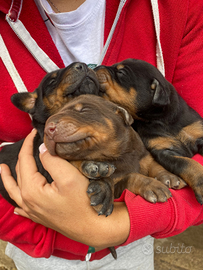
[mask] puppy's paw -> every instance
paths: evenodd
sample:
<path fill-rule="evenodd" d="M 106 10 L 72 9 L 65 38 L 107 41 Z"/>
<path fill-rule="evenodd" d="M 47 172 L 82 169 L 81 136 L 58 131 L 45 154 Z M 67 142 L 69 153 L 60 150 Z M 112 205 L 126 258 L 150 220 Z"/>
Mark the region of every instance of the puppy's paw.
<path fill-rule="evenodd" d="M 166 202 L 172 195 L 170 191 L 167 186 L 166 186 L 159 181 L 155 179 L 151 178 L 151 180 L 148 184 L 143 186 L 141 191 L 140 194 L 143 197 L 148 201 L 153 203 L 160 202 Z"/>
<path fill-rule="evenodd" d="M 113 210 L 113 199 L 114 199 L 111 187 L 108 182 L 107 182 L 99 180 L 97 181 L 91 181 L 91 183 L 89 184 L 87 192 L 90 199 L 91 204 L 98 214 L 99 215 L 105 215 L 107 216 L 111 214 Z"/>
<path fill-rule="evenodd" d="M 107 162 L 103 162 L 87 161 L 83 161 L 82 166 L 81 164 L 82 169 L 82 173 L 87 177 L 91 179 L 96 179 L 100 178 L 107 177 L 111 176 L 114 172 L 116 168 L 115 167 L 114 165 Z"/>
<path fill-rule="evenodd" d="M 161 174 L 157 176 L 156 179 L 163 183 L 165 185 L 169 188 L 176 189 L 181 189 L 186 186 L 187 186 L 186 182 L 177 176 L 167 171 L 163 171 L 165 172 L 159 173 Z"/>

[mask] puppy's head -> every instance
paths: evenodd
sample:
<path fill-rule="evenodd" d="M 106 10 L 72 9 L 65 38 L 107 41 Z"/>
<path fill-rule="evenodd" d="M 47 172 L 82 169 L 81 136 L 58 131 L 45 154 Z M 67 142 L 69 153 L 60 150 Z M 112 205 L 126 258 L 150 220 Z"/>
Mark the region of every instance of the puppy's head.
<path fill-rule="evenodd" d="M 162 75 L 154 66 L 144 61 L 140 60 L 131 59 L 127 59 L 111 66 L 100 66 L 95 69 L 100 85 L 100 95 L 107 99 L 120 105 L 127 109 L 131 115 L 135 118 L 143 119 L 153 117 L 162 113 L 163 109 L 170 104 L 170 100 L 171 92 L 173 87 Z"/>
<path fill-rule="evenodd" d="M 77 62 L 75 62 L 65 68 L 57 70 L 47 74 L 43 79 L 37 89 L 32 93 L 26 92 L 14 94 L 11 98 L 12 103 L 19 109 L 28 113 L 32 115 L 34 127 L 36 123 L 46 124 L 45 123 L 48 117 L 56 112 L 63 106 L 73 98 L 77 96 L 85 93 L 92 94 L 98 94 L 99 88 L 99 84 L 94 71 L 88 68 L 86 64 Z"/>
<path fill-rule="evenodd" d="M 47 119 L 44 132 L 44 141 L 47 148 L 52 155 L 58 155 L 63 158 L 71 160 L 78 160 L 85 159 L 102 161 L 111 159 L 112 156 L 116 158 L 120 156 L 124 150 L 125 144 L 125 138 L 133 121 L 132 117 L 128 113 L 125 109 L 121 108 L 113 103 L 105 100 L 99 96 L 89 95 L 81 95 L 68 103 L 57 113 Z"/>

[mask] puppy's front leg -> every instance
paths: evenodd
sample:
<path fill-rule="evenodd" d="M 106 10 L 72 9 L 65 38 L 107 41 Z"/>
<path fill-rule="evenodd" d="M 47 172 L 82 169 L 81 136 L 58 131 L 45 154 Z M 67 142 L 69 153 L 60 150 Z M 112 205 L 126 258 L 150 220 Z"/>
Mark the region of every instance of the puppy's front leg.
<path fill-rule="evenodd" d="M 181 179 L 181 178 L 165 169 L 164 167 L 155 161 L 155 160 L 149 152 L 145 157 L 141 159 L 140 164 L 140 172 L 143 174 L 156 179 L 163 183 L 164 184 L 169 188 L 176 189 L 180 189 L 186 186 L 187 185 L 184 180 Z"/>
<path fill-rule="evenodd" d="M 118 197 L 120 194 L 125 188 L 137 195 L 141 196 L 148 201 L 153 203 L 160 202 L 164 202 L 171 197 L 171 193 L 167 186 L 163 184 L 159 181 L 153 178 L 149 177 L 146 176 L 139 173 L 131 173 L 125 177 L 125 179 L 117 183 L 115 187 L 115 197 Z"/>
<path fill-rule="evenodd" d="M 116 168 L 112 163 L 106 162 L 90 161 L 84 160 L 86 161 L 72 161 L 71 164 L 75 166 L 80 172 L 88 178 L 91 179 L 97 179 L 106 177 L 110 177 L 114 172 L 116 169 Z"/>
<path fill-rule="evenodd" d="M 91 206 L 93 206 L 93 207 L 98 214 L 99 215 L 105 215 L 107 216 L 111 214 L 113 210 L 114 192 L 114 184 L 112 179 L 108 178 L 103 178 L 105 179 L 97 180 L 90 180 L 90 184 L 89 184 L 87 192 L 91 202 Z"/>

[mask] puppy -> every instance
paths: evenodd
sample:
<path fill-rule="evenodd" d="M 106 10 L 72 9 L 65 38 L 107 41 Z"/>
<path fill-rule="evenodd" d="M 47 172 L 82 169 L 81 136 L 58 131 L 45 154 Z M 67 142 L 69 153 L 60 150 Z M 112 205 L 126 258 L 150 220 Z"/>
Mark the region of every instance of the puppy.
<path fill-rule="evenodd" d="M 114 198 L 119 198 L 124 189 L 140 195 L 150 202 L 165 202 L 171 195 L 169 189 L 160 182 L 168 179 L 172 182 L 177 184 L 180 179 L 167 171 L 155 161 L 145 147 L 139 136 L 131 126 L 133 120 L 126 110 L 100 97 L 92 95 L 81 95 L 68 103 L 59 111 L 55 114 L 49 117 L 46 123 L 44 133 L 44 141 L 47 148 L 52 155 L 57 155 L 71 162 L 77 168 L 81 171 L 88 170 L 88 174 L 92 175 L 91 169 L 93 165 L 96 169 L 99 164 L 105 164 L 107 168 L 114 168 L 108 175 L 102 174 L 98 175 L 94 174 L 89 184 L 87 192 L 93 207 L 99 215 L 110 215 L 113 210 L 113 206 Z M 116 260 L 117 255 L 114 247 L 110 247 L 109 249 Z M 87 162 L 91 166 L 86 166 Z M 105 173 L 109 170 L 105 169 Z"/>
<path fill-rule="evenodd" d="M 150 202 L 164 202 L 172 195 L 167 187 L 155 178 L 161 180 L 165 178 L 177 182 L 178 178 L 167 171 L 155 161 L 145 147 L 139 136 L 131 126 L 133 120 L 126 110 L 100 97 L 92 95 L 81 95 L 68 103 L 59 111 L 55 114 L 49 117 L 46 123 L 44 133 L 44 142 L 49 152 L 53 155 L 57 155 L 69 161 L 80 170 L 86 161 L 102 162 L 113 165 L 115 169 L 110 176 L 102 176 L 94 177 L 96 180 L 91 180 L 87 191 L 89 195 L 92 205 L 99 215 L 110 215 L 113 210 L 113 204 L 114 198 L 118 198 L 125 188 L 136 194 L 140 195 Z"/>
<path fill-rule="evenodd" d="M 33 127 L 37 129 L 37 134 L 34 140 L 34 146 L 33 153 L 38 169 L 46 178 L 48 182 L 52 182 L 50 175 L 45 171 L 39 159 L 38 147 L 43 141 L 45 123 L 48 117 L 56 112 L 68 102 L 76 96 L 86 93 L 93 93 L 98 94 L 99 89 L 99 85 L 94 71 L 82 63 L 74 63 L 65 68 L 57 70 L 46 75 L 38 87 L 34 92 L 30 93 L 27 92 L 14 94 L 11 98 L 12 103 L 19 109 L 28 113 L 32 116 L 32 121 Z M 16 179 L 15 167 L 17 162 L 19 152 L 23 142 L 22 140 L 11 145 L 4 146 L 0 153 L 0 163 L 4 163 L 8 165 L 14 178 Z M 0 194 L 8 201 L 15 206 L 16 206 L 15 202 L 10 198 L 4 187 L 0 175 Z M 107 167 L 107 165 L 101 166 L 100 163 L 97 167 L 106 175 L 110 174 L 115 169 L 112 167 Z M 87 164 L 88 169 L 83 165 L 85 171 L 83 173 L 89 176 L 86 172 L 92 170 L 91 164 Z M 96 172 L 100 174 L 100 171 Z"/>
<path fill-rule="evenodd" d="M 200 115 L 191 108 L 186 103 L 176 91 L 172 84 L 168 82 L 156 68 L 150 64 L 144 61 L 132 59 L 128 59 L 111 66 L 100 66 L 95 69 L 100 85 L 100 95 L 106 99 L 114 102 L 125 108 L 133 117 L 135 121 L 133 126 L 141 137 L 145 145 L 157 162 L 169 171 L 177 175 L 185 181 L 194 191 L 198 202 L 201 204 L 203 203 L 203 166 L 190 158 L 197 153 L 203 155 L 203 121 Z M 171 183 L 167 180 L 165 184 L 171 187 Z M 184 182 L 180 183 L 184 186 Z"/>

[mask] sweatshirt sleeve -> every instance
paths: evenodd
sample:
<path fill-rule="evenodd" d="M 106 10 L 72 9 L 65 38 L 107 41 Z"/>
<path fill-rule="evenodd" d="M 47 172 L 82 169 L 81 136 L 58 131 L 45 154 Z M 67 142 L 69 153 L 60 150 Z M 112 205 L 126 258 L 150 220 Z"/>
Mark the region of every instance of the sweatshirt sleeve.
<path fill-rule="evenodd" d="M 124 200 L 127 206 L 131 222 L 131 226 L 129 236 L 127 240 L 123 245 L 126 245 L 145 236 L 150 235 L 156 238 L 164 238 L 173 236 L 178 234 L 182 232 L 191 226 L 198 225 L 203 223 L 203 206 L 198 203 L 196 199 L 193 191 L 188 186 L 180 190 L 171 190 L 172 196 L 167 202 L 163 203 L 159 203 L 153 204 L 148 202 L 139 196 L 133 194 L 127 190 L 122 194 L 121 200 Z"/>
<path fill-rule="evenodd" d="M 84 259 L 85 255 L 86 255 L 89 247 L 85 245 L 72 240 L 51 229 L 47 228 L 42 225 L 36 223 L 29 219 L 22 217 L 18 215 L 14 214 L 14 207 L 10 204 L 0 195 L 0 239 L 7 241 L 13 244 L 22 250 L 29 255 L 33 257 L 44 257 L 48 258 L 52 255 L 54 255 L 68 259 Z"/>

